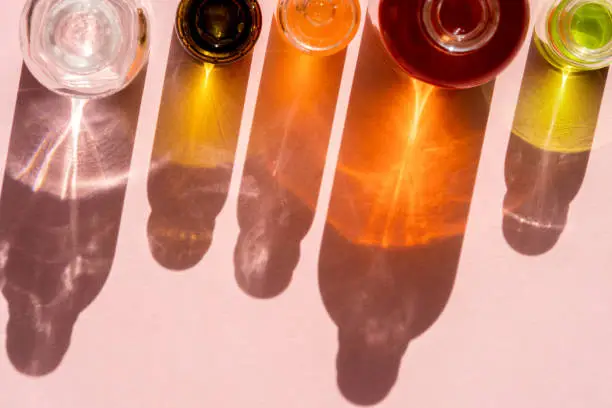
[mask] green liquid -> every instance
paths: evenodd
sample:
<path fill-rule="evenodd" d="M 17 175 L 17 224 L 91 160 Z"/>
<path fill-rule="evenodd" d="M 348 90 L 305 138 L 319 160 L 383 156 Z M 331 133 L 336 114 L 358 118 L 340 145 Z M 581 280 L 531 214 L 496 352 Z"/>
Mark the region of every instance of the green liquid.
<path fill-rule="evenodd" d="M 592 51 L 596 53 L 601 52 L 601 63 L 610 55 L 605 50 L 612 40 L 612 8 L 609 4 L 596 1 L 583 0 L 576 8 L 570 11 L 567 7 L 571 0 L 562 0 L 551 12 L 547 21 L 547 28 L 550 44 L 545 40 L 536 37 L 536 45 L 545 59 L 557 68 L 567 71 L 579 71 L 594 63 L 594 59 L 584 60 L 584 52 Z M 583 52 L 577 53 L 577 49 Z"/>
<path fill-rule="evenodd" d="M 598 3 L 588 3 L 579 7 L 575 12 L 571 21 L 570 30 L 571 35 L 576 44 L 582 47 L 592 50 L 597 50 L 607 45 L 612 39 L 612 16 L 608 8 Z"/>

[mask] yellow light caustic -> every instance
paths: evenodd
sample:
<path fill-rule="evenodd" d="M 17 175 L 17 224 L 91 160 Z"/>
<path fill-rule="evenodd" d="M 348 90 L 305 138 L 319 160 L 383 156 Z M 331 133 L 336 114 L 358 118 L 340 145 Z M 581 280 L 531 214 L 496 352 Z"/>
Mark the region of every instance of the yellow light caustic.
<path fill-rule="evenodd" d="M 562 75 L 561 82 L 557 96 L 554 100 L 551 111 L 552 111 L 551 118 L 549 125 L 549 129 L 544 140 L 544 145 L 547 146 L 551 144 L 553 140 L 553 134 L 554 128 L 558 118 L 560 110 L 562 106 L 565 93 L 565 89 L 569 73 L 563 71 Z"/>
<path fill-rule="evenodd" d="M 189 167 L 212 168 L 229 163 L 233 160 L 233 149 L 238 121 L 235 117 L 237 111 L 242 112 L 235 105 L 241 102 L 238 97 L 232 97 L 238 85 L 234 74 L 228 71 L 231 67 L 218 68 L 210 64 L 201 65 L 185 63 L 173 77 L 168 78 L 175 82 L 168 85 L 160 111 L 160 117 L 154 150 L 154 157 L 159 160 L 166 161 Z"/>
<path fill-rule="evenodd" d="M 537 56 L 530 61 L 523 82 L 513 125 L 513 133 L 527 142 L 543 150 L 564 153 L 575 153 L 591 150 L 606 77 L 602 70 L 573 73 L 557 70 L 550 66 L 541 57 Z"/>

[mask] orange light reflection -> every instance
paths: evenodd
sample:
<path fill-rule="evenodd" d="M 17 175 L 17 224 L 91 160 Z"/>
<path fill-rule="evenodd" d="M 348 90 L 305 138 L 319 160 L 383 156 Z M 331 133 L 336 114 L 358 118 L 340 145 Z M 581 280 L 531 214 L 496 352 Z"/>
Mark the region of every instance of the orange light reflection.
<path fill-rule="evenodd" d="M 289 189 L 304 202 L 312 206 L 316 205 L 337 99 L 344 63 L 345 53 L 341 53 L 326 57 L 315 57 L 299 52 L 282 39 L 274 21 L 270 37 L 251 134 L 248 158 L 260 160 L 272 177 Z"/>
<path fill-rule="evenodd" d="M 460 119 L 452 115 L 447 95 L 436 92 L 434 87 L 413 81 L 402 95 L 397 95 L 393 98 L 412 112 L 402 119 L 398 116 L 393 120 L 395 129 L 388 144 L 376 134 L 357 133 L 362 138 L 360 151 L 343 155 L 339 165 L 336 184 L 338 190 L 348 190 L 340 195 L 342 201 L 336 199 L 330 209 L 329 220 L 345 237 L 363 244 L 381 245 L 385 247 L 426 244 L 432 239 L 461 234 L 464 230 L 470 198 L 480 150 L 479 135 L 468 128 L 461 129 Z M 353 128 L 368 128 L 368 124 L 355 124 Z M 371 160 L 367 152 L 377 157 L 385 160 Z M 361 225 L 360 219 L 368 220 L 365 225 Z M 451 185 L 453 180 L 459 184 Z"/>
<path fill-rule="evenodd" d="M 346 239 L 359 244 L 387 247 L 398 247 L 427 244 L 431 241 L 464 233 L 488 115 L 492 85 L 469 90 L 444 90 L 416 81 L 395 70 L 393 62 L 389 61 L 378 40 L 366 31 L 352 92 L 328 216 L 328 220 Z"/>
<path fill-rule="evenodd" d="M 389 244 L 389 234 L 391 230 L 393 218 L 392 214 L 396 214 L 401 194 L 402 187 L 405 181 L 410 183 L 410 179 L 406 181 L 408 167 L 404 163 L 413 163 L 417 160 L 419 156 L 416 152 L 418 145 L 419 126 L 425 107 L 430 96 L 434 89 L 432 86 L 413 80 L 414 93 L 415 99 L 411 125 L 408 134 L 408 138 L 405 144 L 402 160 L 395 185 L 389 211 L 387 213 L 387 220 L 383 234 L 382 243 L 386 248 Z M 411 189 L 411 199 L 408 204 L 414 209 L 413 203 L 419 199 Z"/>

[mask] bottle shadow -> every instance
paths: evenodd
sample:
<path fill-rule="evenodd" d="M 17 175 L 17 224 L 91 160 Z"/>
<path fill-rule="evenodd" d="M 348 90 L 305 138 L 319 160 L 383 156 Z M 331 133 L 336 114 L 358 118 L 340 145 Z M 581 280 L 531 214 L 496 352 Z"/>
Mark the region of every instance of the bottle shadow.
<path fill-rule="evenodd" d="M 519 253 L 532 256 L 544 254 L 553 248 L 558 241 L 567 223 L 570 206 L 580 189 L 585 176 L 607 76 L 607 69 L 576 73 L 565 73 L 556 69 L 542 57 L 533 40 L 529 53 L 506 157 L 505 167 L 506 193 L 503 206 L 503 234 L 508 244 Z"/>
<path fill-rule="evenodd" d="M 107 98 L 85 102 L 56 95 L 38 83 L 23 65 L 0 202 L 0 265 L 3 281 L 2 292 L 8 304 L 9 318 L 6 330 L 6 348 L 10 361 L 19 372 L 33 377 L 49 374 L 60 365 L 69 347 L 74 326 L 79 316 L 94 300 L 101 291 L 110 272 L 114 257 L 145 76 L 144 71 L 123 91 Z"/>
<path fill-rule="evenodd" d="M 238 204 L 238 217 L 240 233 L 234 254 L 235 280 L 245 293 L 257 298 L 269 298 L 279 295 L 288 287 L 299 258 L 301 242 L 310 228 L 314 215 L 312 210 L 316 205 L 345 59 L 345 52 L 325 57 L 310 56 L 300 52 L 283 39 L 275 19 L 271 29 L 247 155 Z"/>
<path fill-rule="evenodd" d="M 185 270 L 197 264 L 204 256 L 210 247 L 216 219 L 226 200 L 230 181 L 250 69 L 251 55 L 232 64 L 217 66 L 198 63 L 187 54 L 173 34 L 161 103 L 148 181 L 148 197 L 151 208 L 147 229 L 148 239 L 152 255 L 159 264 L 170 270 Z"/>
<path fill-rule="evenodd" d="M 338 387 L 345 398 L 358 405 L 373 405 L 383 400 L 396 383 L 402 358 L 410 342 L 433 325 L 444 309 L 453 288 L 489 112 L 493 83 L 471 90 L 443 90 L 421 83 L 400 72 L 386 54 L 369 19 L 366 24 L 349 104 L 345 128 L 319 261 L 319 288 L 326 310 L 337 326 L 339 347 L 336 360 Z"/>
<path fill-rule="evenodd" d="M 376 246 L 356 245 L 340 235 L 336 230 L 328 224 L 324 237 L 319 270 L 320 291 L 327 310 L 338 327 L 338 350 L 336 358 L 337 379 L 338 387 L 347 399 L 358 405 L 373 405 L 383 400 L 391 391 L 397 380 L 402 359 L 410 342 L 431 327 L 443 311 L 450 296 L 455 278 L 463 237 L 457 236 L 419 247 L 399 248 L 384 248 Z"/>

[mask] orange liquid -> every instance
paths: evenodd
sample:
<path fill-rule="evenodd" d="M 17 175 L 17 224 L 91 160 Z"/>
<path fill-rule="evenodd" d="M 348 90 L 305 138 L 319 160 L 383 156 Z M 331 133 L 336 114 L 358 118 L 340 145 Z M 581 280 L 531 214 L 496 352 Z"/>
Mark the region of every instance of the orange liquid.
<path fill-rule="evenodd" d="M 488 116 L 492 86 L 456 91 L 440 89 L 417 81 L 397 70 L 389 59 L 372 25 L 368 23 L 365 28 L 348 109 L 342 143 L 327 220 L 342 237 L 355 244 L 388 247 L 403 247 L 428 244 L 433 241 L 462 235 L 464 232 Z M 326 157 L 328 139 L 310 137 L 310 143 L 300 151 L 298 165 L 293 164 L 295 169 L 279 181 L 314 210 L 317 204 L 313 199 L 312 189 L 300 169 L 322 168 Z"/>
<path fill-rule="evenodd" d="M 355 35 L 359 26 L 360 16 L 360 9 L 358 1 L 346 0 L 311 0 L 306 2 L 297 0 L 286 0 L 279 3 L 277 11 L 277 18 L 281 32 L 290 43 L 305 52 L 320 55 L 331 55 L 346 48 Z"/>

